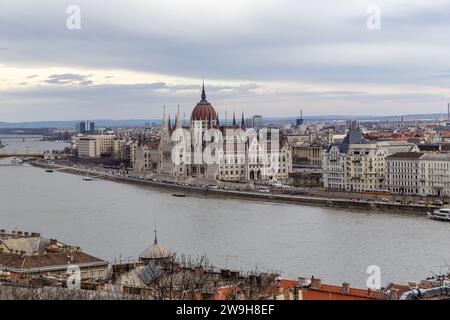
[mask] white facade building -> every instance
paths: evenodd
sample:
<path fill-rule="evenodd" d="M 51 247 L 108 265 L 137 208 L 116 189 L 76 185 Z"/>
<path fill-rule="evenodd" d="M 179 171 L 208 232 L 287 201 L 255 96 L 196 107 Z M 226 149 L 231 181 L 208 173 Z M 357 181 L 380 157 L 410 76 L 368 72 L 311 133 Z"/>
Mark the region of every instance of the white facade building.
<path fill-rule="evenodd" d="M 386 163 L 386 183 L 389 190 L 394 193 L 404 195 L 420 195 L 425 196 L 450 197 L 450 155 L 446 154 L 430 153 L 423 153 L 417 152 L 415 153 L 401 153 L 395 154 L 387 158 Z"/>
<path fill-rule="evenodd" d="M 115 159 L 122 159 L 123 157 L 122 151 L 123 151 L 124 140 L 114 135 L 90 135 L 79 137 L 77 140 L 78 156 L 82 158 L 98 158 L 106 156 L 111 157 Z"/>
<path fill-rule="evenodd" d="M 332 145 L 324 155 L 323 166 L 323 173 L 324 187 L 327 189 L 356 192 L 375 191 L 380 191 L 386 189 L 385 178 L 385 163 L 386 157 L 398 152 L 414 152 L 419 151 L 418 147 L 411 143 L 400 141 L 386 141 L 370 143 L 364 139 L 357 123 L 352 121 L 349 132 L 341 145 Z"/>

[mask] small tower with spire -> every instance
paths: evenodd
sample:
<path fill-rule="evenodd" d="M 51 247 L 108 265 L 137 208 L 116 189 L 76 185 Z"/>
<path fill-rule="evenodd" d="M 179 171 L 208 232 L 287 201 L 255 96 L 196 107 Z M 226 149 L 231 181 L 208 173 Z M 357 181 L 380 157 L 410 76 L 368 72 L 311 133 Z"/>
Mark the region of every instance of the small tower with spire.
<path fill-rule="evenodd" d="M 202 89 L 202 93 L 201 97 L 202 101 L 206 101 L 206 97 L 205 88 L 204 80 L 203 79 Z"/>
<path fill-rule="evenodd" d="M 158 243 L 157 236 L 157 232 L 156 225 L 155 223 L 154 234 L 154 245 L 157 245 Z"/>
<path fill-rule="evenodd" d="M 139 259 L 145 263 L 147 264 L 151 262 L 158 264 L 163 264 L 169 261 L 174 255 L 171 251 L 161 246 L 158 242 L 156 225 L 155 223 L 154 236 L 154 241 L 153 245 L 140 254 Z"/>

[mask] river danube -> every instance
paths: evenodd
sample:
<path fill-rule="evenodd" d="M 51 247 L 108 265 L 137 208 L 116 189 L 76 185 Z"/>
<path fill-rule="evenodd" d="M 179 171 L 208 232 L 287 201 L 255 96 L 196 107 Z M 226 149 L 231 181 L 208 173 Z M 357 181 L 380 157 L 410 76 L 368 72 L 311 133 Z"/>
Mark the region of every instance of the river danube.
<path fill-rule="evenodd" d="M 206 254 L 214 264 L 238 269 L 263 271 L 270 270 L 281 271 L 283 277 L 313 276 L 322 278 L 324 282 L 338 284 L 347 280 L 356 287 L 364 287 L 366 282 L 366 268 L 371 265 L 381 266 L 383 285 L 390 281 L 402 282 L 419 280 L 436 273 L 447 271 L 446 261 L 450 262 L 450 223 L 429 220 L 421 215 L 414 215 L 358 211 L 256 202 L 232 199 L 217 199 L 202 197 L 174 198 L 171 193 L 147 187 L 136 186 L 101 180 L 85 181 L 79 176 L 59 172 L 47 173 L 41 169 L 26 165 L 19 167 L 0 167 L 0 228 L 40 232 L 45 236 L 57 238 L 64 242 L 81 246 L 84 251 L 105 259 L 136 257 L 153 242 L 153 228 L 157 224 L 159 243 L 180 254 L 189 254 L 195 256 Z M 17 139 L 3 150 L 42 147 L 42 142 Z M 63 148 L 64 144 L 45 143 L 44 150 Z"/>

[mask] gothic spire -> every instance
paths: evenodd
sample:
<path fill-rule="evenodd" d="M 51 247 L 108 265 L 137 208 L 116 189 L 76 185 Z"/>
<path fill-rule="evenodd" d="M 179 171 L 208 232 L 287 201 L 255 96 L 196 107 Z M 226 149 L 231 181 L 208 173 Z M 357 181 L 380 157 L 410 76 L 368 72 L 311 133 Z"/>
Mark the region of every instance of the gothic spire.
<path fill-rule="evenodd" d="M 156 224 L 155 222 L 154 237 L 154 245 L 157 245 L 158 242 L 157 237 L 157 233 Z"/>
<path fill-rule="evenodd" d="M 201 95 L 202 101 L 204 101 L 206 100 L 206 96 L 205 89 L 204 80 L 203 79 L 202 90 L 202 97 Z"/>
<path fill-rule="evenodd" d="M 241 129 L 244 129 L 245 127 L 244 113 L 242 112 L 241 127 Z"/>
<path fill-rule="evenodd" d="M 168 129 L 167 126 L 166 110 L 166 106 L 164 105 L 163 113 L 162 128 L 164 129 Z"/>
<path fill-rule="evenodd" d="M 233 124 L 232 122 L 233 126 L 236 126 L 236 121 L 235 112 L 233 112 Z"/>

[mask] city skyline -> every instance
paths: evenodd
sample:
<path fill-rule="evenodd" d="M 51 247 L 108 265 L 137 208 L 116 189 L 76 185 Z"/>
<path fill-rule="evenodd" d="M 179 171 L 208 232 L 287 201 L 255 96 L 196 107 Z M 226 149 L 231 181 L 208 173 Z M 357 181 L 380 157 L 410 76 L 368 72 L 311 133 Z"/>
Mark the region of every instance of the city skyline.
<path fill-rule="evenodd" d="M 448 14 L 450 5 L 444 1 L 398 1 L 394 4 L 384 1 L 350 1 L 338 5 L 331 1 L 311 3 L 292 1 L 253 1 L 220 3 L 220 7 L 207 1 L 193 1 L 188 4 L 180 1 L 154 1 L 150 4 L 137 1 L 95 2 L 79 1 L 81 29 L 67 29 L 69 1 L 42 1 L 39 6 L 32 6 L 33 2 L 23 0 L 2 8 L 2 13 L 9 18 L 0 20 L 2 39 L 0 43 L 0 121 L 7 122 L 89 119 L 160 119 L 163 105 L 174 106 L 179 105 L 188 113 L 195 103 L 204 77 L 210 99 L 219 113 L 243 112 L 247 115 L 262 114 L 268 117 L 297 115 L 301 107 L 306 115 L 387 115 L 445 113 L 450 94 L 448 87 L 450 83 L 448 55 L 450 47 L 442 41 L 449 23 Z M 372 30 L 367 27 L 368 9 L 373 3 L 380 9 L 381 29 Z"/>

